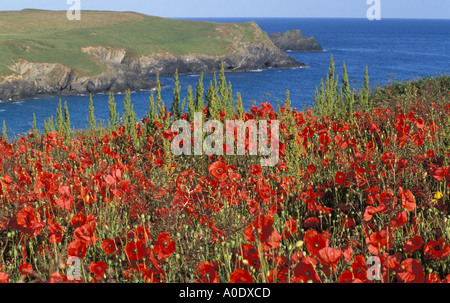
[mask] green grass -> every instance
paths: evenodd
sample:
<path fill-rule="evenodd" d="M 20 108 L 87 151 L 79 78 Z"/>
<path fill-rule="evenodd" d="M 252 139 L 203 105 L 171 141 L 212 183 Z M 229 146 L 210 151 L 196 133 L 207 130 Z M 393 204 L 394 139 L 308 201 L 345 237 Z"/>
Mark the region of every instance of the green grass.
<path fill-rule="evenodd" d="M 132 55 L 171 55 L 202 54 L 214 56 L 224 55 L 239 43 L 244 42 L 252 43 L 264 38 L 252 23 L 234 23 L 226 24 L 207 22 L 169 19 L 128 12 L 81 11 L 81 21 L 74 20 L 70 22 L 66 17 L 66 11 L 24 10 L 20 11 L 6 11 L 0 12 L 0 78 L 14 73 L 7 66 L 21 59 L 33 62 L 44 62 L 59 63 L 72 67 L 82 75 L 94 75 L 100 73 L 103 68 L 94 57 L 81 52 L 81 48 L 89 46 L 108 46 L 128 49 Z"/>

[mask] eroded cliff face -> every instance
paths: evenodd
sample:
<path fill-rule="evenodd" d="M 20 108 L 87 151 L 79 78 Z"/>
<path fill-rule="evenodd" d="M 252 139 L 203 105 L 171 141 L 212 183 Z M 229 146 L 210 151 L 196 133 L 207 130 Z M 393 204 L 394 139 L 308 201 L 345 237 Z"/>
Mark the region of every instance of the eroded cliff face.
<path fill-rule="evenodd" d="M 71 68 L 57 63 L 36 63 L 25 61 L 20 61 L 9 67 L 17 74 L 7 77 L 4 81 L 0 83 L 0 100 L 5 101 L 17 100 L 35 97 L 40 94 L 85 94 L 105 92 L 122 92 L 128 89 L 134 90 L 149 89 L 155 87 L 155 81 L 145 75 L 140 74 L 130 69 L 124 64 L 116 64 L 105 62 L 105 71 L 99 75 L 93 76 L 81 76 Z M 110 52 L 111 56 L 115 51 Z"/>
<path fill-rule="evenodd" d="M 106 92 L 122 92 L 128 89 L 133 91 L 153 89 L 156 83 L 151 78 L 157 75 L 173 75 L 176 69 L 181 74 L 219 71 L 222 60 L 226 71 L 241 71 L 270 68 L 289 68 L 306 66 L 281 51 L 257 25 L 253 23 L 252 29 L 256 38 L 253 43 L 236 40 L 229 48 L 227 54 L 220 56 L 211 56 L 200 54 L 192 54 L 179 56 L 163 53 L 146 56 L 138 56 L 131 50 L 102 46 L 91 46 L 83 47 L 80 51 L 93 56 L 97 62 L 104 66 L 104 70 L 101 74 L 93 76 L 82 76 L 70 67 L 55 63 L 36 63 L 23 60 L 14 64 L 9 67 L 15 74 L 4 79 L 0 84 L 0 100 L 5 101 L 31 98 L 41 94 L 84 94 Z"/>
<path fill-rule="evenodd" d="M 23 60 L 8 67 L 15 73 L 15 74 L 6 78 L 0 85 L 0 100 L 6 101 L 33 97 L 41 93 L 56 93 L 68 86 L 71 81 L 73 73 L 71 69 L 60 64 L 44 63 L 33 63 Z"/>

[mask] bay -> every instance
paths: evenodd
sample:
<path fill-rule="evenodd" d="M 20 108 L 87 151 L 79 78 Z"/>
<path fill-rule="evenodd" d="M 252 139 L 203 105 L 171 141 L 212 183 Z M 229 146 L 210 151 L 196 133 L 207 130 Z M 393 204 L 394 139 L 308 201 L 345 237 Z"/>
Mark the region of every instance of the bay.
<path fill-rule="evenodd" d="M 361 87 L 365 69 L 368 65 L 371 86 L 385 85 L 392 81 L 414 80 L 421 77 L 436 76 L 450 73 L 450 20 L 404 19 L 386 19 L 371 21 L 364 19 L 281 18 L 203 18 L 198 20 L 217 22 L 242 22 L 255 21 L 266 33 L 281 32 L 298 28 L 305 36 L 313 36 L 326 51 L 305 53 L 287 52 L 295 59 L 308 65 L 307 68 L 260 70 L 256 71 L 227 73 L 227 80 L 232 84 L 233 92 L 240 92 L 247 109 L 254 103 L 270 102 L 275 108 L 278 102 L 282 103 L 288 88 L 293 108 L 306 108 L 312 105 L 314 92 L 321 80 L 327 75 L 331 54 L 335 61 L 337 72 L 341 74 L 343 61 L 345 62 L 353 87 Z M 88 127 L 87 117 L 88 113 L 89 96 L 40 96 L 34 99 L 0 103 L 0 122 L 5 119 L 10 139 L 30 130 L 34 112 L 36 116 L 38 128 L 43 129 L 44 120 L 52 115 L 56 118 L 56 111 L 59 101 L 67 102 L 73 128 L 83 128 Z M 144 118 L 148 110 L 150 91 L 132 92 L 132 100 L 137 117 Z M 97 94 L 93 96 L 96 118 L 102 120 L 105 125 L 108 118 L 108 94 Z M 173 93 L 173 77 L 160 77 L 165 86 L 162 91 L 162 97 L 169 108 Z M 180 75 L 180 82 L 182 90 L 182 98 L 186 97 L 188 86 L 195 87 L 200 75 Z M 119 113 L 123 112 L 124 94 L 116 94 L 117 109 Z M 205 74 L 204 83 L 205 89 L 213 78 L 213 74 Z"/>

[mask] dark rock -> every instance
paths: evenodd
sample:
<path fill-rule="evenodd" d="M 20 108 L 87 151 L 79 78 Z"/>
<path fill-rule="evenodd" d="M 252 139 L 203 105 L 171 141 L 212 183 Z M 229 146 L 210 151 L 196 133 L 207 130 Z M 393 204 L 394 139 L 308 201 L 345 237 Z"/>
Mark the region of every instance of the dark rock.
<path fill-rule="evenodd" d="M 323 51 L 322 47 L 318 43 L 314 37 L 307 37 L 301 34 L 300 30 L 296 29 L 298 30 L 287 31 L 283 33 L 274 33 L 269 35 L 269 37 L 275 45 L 284 51 L 307 52 L 319 51 Z"/>

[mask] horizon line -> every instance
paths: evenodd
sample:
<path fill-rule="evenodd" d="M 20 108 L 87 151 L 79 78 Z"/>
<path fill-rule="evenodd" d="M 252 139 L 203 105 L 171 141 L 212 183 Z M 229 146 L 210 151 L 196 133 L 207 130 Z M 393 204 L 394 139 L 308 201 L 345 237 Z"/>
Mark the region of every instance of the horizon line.
<path fill-rule="evenodd" d="M 313 17 L 306 17 L 302 16 L 294 17 L 275 17 L 259 16 L 237 17 L 221 17 L 207 16 L 204 16 L 200 17 L 162 17 L 165 18 L 181 19 L 196 18 L 196 19 L 201 18 L 230 19 L 230 18 L 239 19 L 259 18 L 270 19 L 301 19 L 299 18 L 306 19 L 358 19 L 365 20 L 368 18 L 362 17 Z M 450 20 L 450 18 L 441 18 L 419 17 L 382 17 L 380 20 L 387 19 L 393 20 L 396 19 L 414 20 L 418 19 L 423 20 Z"/>
<path fill-rule="evenodd" d="M 153 15 L 146 13 L 136 11 L 118 10 L 112 10 L 90 9 L 81 9 L 81 12 L 85 11 L 88 12 L 110 12 L 133 13 L 140 14 L 157 17 L 175 19 L 196 19 L 203 18 L 228 19 L 232 18 L 239 19 L 259 18 L 272 19 L 301 19 L 299 18 L 308 19 L 368 19 L 365 17 L 343 16 L 341 17 L 332 16 L 328 17 L 320 16 L 238 16 L 240 17 L 232 16 L 163 16 Z M 396 19 L 409 20 L 450 20 L 450 18 L 430 17 L 382 17 L 381 20 L 375 20 L 380 21 L 384 19 L 388 19 L 392 20 Z M 12 10 L 0 10 L 0 12 L 18 12 L 26 10 L 49 11 L 58 12 L 62 12 L 67 10 L 57 9 L 51 9 L 29 8 L 22 8 L 24 9 Z"/>

